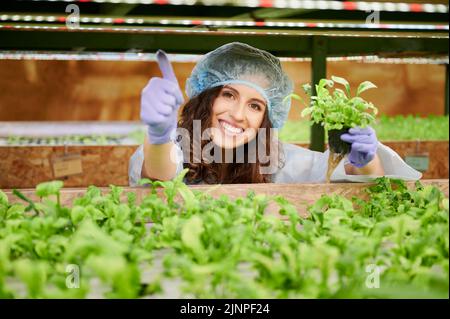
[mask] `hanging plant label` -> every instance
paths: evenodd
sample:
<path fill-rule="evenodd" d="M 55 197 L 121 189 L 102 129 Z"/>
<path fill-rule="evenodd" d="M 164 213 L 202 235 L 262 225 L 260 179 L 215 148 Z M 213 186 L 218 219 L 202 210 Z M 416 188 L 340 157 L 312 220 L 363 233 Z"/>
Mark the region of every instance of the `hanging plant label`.
<path fill-rule="evenodd" d="M 80 154 L 67 154 L 69 155 L 64 155 L 60 157 L 54 157 L 52 160 L 52 165 L 54 176 L 55 178 L 74 175 L 81 174 L 82 172 L 82 163 Z"/>
<path fill-rule="evenodd" d="M 410 155 L 406 155 L 405 158 L 405 162 L 410 166 L 418 171 L 423 172 L 428 170 L 429 166 L 429 156 L 426 154 L 412 154 Z"/>

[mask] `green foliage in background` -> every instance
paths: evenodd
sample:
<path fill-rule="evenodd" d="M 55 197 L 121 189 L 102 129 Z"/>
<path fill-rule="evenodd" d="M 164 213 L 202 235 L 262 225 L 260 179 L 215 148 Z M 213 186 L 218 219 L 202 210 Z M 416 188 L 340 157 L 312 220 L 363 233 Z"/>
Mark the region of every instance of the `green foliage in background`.
<path fill-rule="evenodd" d="M 412 115 L 405 116 L 401 115 L 388 117 L 384 115 L 378 117 L 372 127 L 376 130 L 379 141 L 399 141 L 422 140 L 449 140 L 449 116 L 437 116 L 431 115 L 427 117 L 423 117 Z M 7 145 L 64 145 L 64 143 L 71 145 L 117 145 L 124 144 L 120 141 L 126 137 L 130 143 L 143 144 L 146 132 L 145 129 L 136 129 L 127 136 L 71 136 L 40 138 L 32 138 L 13 136 L 8 137 Z M 286 121 L 286 123 L 279 133 L 280 140 L 287 142 L 298 142 L 309 143 L 310 137 L 310 122 L 306 120 L 292 121 Z"/>
<path fill-rule="evenodd" d="M 8 137 L 7 144 L 12 145 L 62 145 L 66 144 L 73 145 L 113 145 L 120 144 L 120 139 L 124 137 L 117 135 L 103 135 L 100 134 L 96 135 L 70 135 L 64 136 L 42 137 L 37 137 L 11 136 Z"/>
<path fill-rule="evenodd" d="M 374 127 L 377 132 L 377 136 L 382 140 L 449 140 L 449 116 L 434 116 L 432 115 L 425 118 L 422 117 L 409 115 L 410 116 L 402 116 L 388 117 L 386 116 L 380 117 L 378 122 Z"/>
<path fill-rule="evenodd" d="M 449 140 L 449 116 L 433 116 L 423 117 L 411 115 L 405 116 L 400 115 L 389 117 L 384 115 L 378 117 L 375 123 L 372 127 L 376 130 L 377 136 L 380 141 L 400 141 L 423 140 Z M 287 142 L 303 142 L 308 143 L 310 138 L 310 127 L 309 122 L 305 120 L 299 121 L 288 121 L 280 131 L 279 135 L 281 140 Z"/>
<path fill-rule="evenodd" d="M 110 186 L 109 193 L 103 195 L 98 187 L 90 186 L 84 195 L 75 199 L 70 207 L 62 205 L 59 200 L 62 182 L 48 182 L 37 187 L 37 195 L 42 199 L 34 203 L 18 190 L 14 193 L 27 204 L 10 203 L 6 194 L 0 191 L 0 298 L 85 298 L 94 297 L 119 298 L 136 298 L 154 296 L 166 292 L 168 282 L 176 283 L 183 296 L 205 298 L 448 298 L 449 276 L 449 201 L 437 187 L 417 184 L 411 191 L 402 181 L 380 178 L 367 191 L 368 199 L 354 198 L 350 200 L 338 195 L 324 195 L 308 209 L 310 217 L 303 219 L 293 205 L 280 196 L 267 197 L 249 192 L 246 197 L 232 200 L 225 196 L 215 199 L 204 192 L 194 191 L 182 183 L 186 170 L 174 180 L 165 182 L 143 180 L 142 184 L 150 185 L 148 193 L 138 204 L 136 192 L 123 193 L 122 187 Z M 270 202 L 277 204 L 284 220 L 267 213 Z M 67 288 L 75 283 L 72 268 L 80 267 L 79 288 Z M 156 194 L 156 187 L 162 187 L 165 199 Z M 162 259 L 160 272 L 156 271 Z M 157 272 L 149 277 L 148 272 Z"/>

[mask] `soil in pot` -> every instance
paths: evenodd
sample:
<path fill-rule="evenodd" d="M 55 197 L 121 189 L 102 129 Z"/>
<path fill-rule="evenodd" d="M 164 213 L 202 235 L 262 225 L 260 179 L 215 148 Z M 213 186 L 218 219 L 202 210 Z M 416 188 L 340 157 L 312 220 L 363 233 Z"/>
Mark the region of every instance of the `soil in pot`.
<path fill-rule="evenodd" d="M 350 128 L 346 127 L 339 130 L 332 130 L 328 131 L 328 143 L 330 150 L 331 151 L 336 154 L 341 154 L 345 155 L 349 153 L 351 149 L 351 144 L 341 140 L 341 138 L 340 138 L 342 134 L 348 133 L 348 132 Z"/>
<path fill-rule="evenodd" d="M 328 131 L 328 142 L 330 153 L 328 160 L 328 167 L 326 177 L 326 183 L 330 183 L 331 174 L 338 165 L 340 161 L 344 158 L 344 156 L 350 152 L 351 148 L 351 144 L 341 140 L 341 135 L 347 133 L 349 129 L 348 127 L 338 130 L 332 130 Z"/>

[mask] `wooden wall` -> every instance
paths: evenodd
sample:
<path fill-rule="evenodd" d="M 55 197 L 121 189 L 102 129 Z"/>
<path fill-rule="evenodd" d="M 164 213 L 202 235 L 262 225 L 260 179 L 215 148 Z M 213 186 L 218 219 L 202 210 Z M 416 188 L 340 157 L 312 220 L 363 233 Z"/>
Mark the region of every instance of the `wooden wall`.
<path fill-rule="evenodd" d="M 0 60 L 0 121 L 34 121 L 47 120 L 54 121 L 77 120 L 139 120 L 140 92 L 151 76 L 161 76 L 155 62 L 69 61 Z M 399 114 L 443 114 L 444 100 L 445 67 L 440 65 L 412 65 L 366 64 L 355 62 L 328 62 L 328 77 L 335 75 L 347 78 L 354 89 L 361 81 L 370 80 L 380 88 L 366 92 L 364 97 L 373 102 L 380 110 L 382 114 L 392 115 Z M 295 93 L 301 93 L 301 84 L 308 82 L 311 76 L 309 62 L 285 62 L 284 67 L 295 83 Z M 183 89 L 185 80 L 189 75 L 194 64 L 190 63 L 174 63 L 174 68 Z M 290 119 L 298 119 L 302 106 L 295 100 L 290 115 Z"/>

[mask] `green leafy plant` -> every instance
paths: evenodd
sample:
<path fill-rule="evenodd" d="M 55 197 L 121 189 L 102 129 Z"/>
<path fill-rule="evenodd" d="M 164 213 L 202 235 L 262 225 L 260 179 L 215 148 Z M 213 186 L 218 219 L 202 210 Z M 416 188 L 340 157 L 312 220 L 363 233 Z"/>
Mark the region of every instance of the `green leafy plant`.
<path fill-rule="evenodd" d="M 316 95 L 312 94 L 311 84 L 302 85 L 305 92 L 311 99 L 310 104 L 300 113 L 304 117 L 309 115 L 311 118 L 311 124 L 315 123 L 323 126 L 328 135 L 328 142 L 331 153 L 329 157 L 327 175 L 327 180 L 329 183 L 331 174 L 334 169 L 346 154 L 350 152 L 351 148 L 351 144 L 341 140 L 341 135 L 347 132 L 351 128 L 358 126 L 362 128 L 374 123 L 376 114 L 379 110 L 371 103 L 366 101 L 360 97 L 360 94 L 369 89 L 377 87 L 369 81 L 364 81 L 359 85 L 355 96 L 351 97 L 350 87 L 349 83 L 344 78 L 332 76 L 331 80 L 325 79 L 321 79 L 315 87 Z M 334 87 L 336 83 L 343 85 L 344 90 L 335 87 L 333 93 L 329 90 Z M 302 100 L 299 96 L 291 93 L 291 97 Z"/>
<path fill-rule="evenodd" d="M 324 127 L 328 135 L 330 147 L 335 153 L 344 154 L 348 153 L 350 149 L 350 145 L 340 140 L 340 135 L 344 133 L 350 128 L 358 126 L 365 127 L 374 123 L 378 109 L 371 103 L 366 101 L 360 97 L 360 94 L 369 89 L 377 87 L 372 83 L 366 80 L 360 84 L 357 89 L 356 95 L 352 97 L 348 81 L 340 77 L 332 76 L 331 80 L 327 79 L 321 79 L 315 87 L 316 95 L 312 95 L 311 85 L 307 84 L 303 85 L 304 92 L 311 98 L 309 107 L 305 102 L 306 107 L 301 114 L 302 117 L 310 116 L 311 120 L 311 124 L 316 123 Z M 297 94 L 291 94 L 290 96 L 296 99 L 303 101 Z M 335 87 L 335 83 L 343 85 L 345 90 Z M 330 91 L 334 86 L 334 92 Z"/>
<path fill-rule="evenodd" d="M 135 192 L 124 193 L 123 188 L 111 185 L 107 193 L 92 185 L 68 207 L 53 202 L 52 198 L 61 194 L 61 182 L 37 185 L 41 200 L 34 202 L 18 191 L 14 194 L 26 204 L 14 203 L 0 190 L 0 298 L 133 298 L 150 297 L 239 298 L 448 298 L 449 280 L 449 200 L 436 186 L 424 186 L 418 183 L 410 189 L 400 180 L 380 178 L 367 191 L 367 198 L 347 198 L 337 195 L 325 195 L 308 207 L 309 217 L 301 218 L 294 205 L 281 196 L 265 196 L 249 192 L 246 196 L 233 200 L 225 196 L 214 198 L 206 193 L 194 191 L 182 182 L 186 169 L 175 180 L 166 182 L 147 180 L 141 182 L 149 186 L 149 192 L 138 202 Z M 78 289 L 67 287 L 67 265 L 77 265 L 81 272 Z M 367 266 L 378 267 L 381 287 L 376 289 L 367 288 Z M 266 211 L 270 204 L 278 205 L 281 219 Z M 25 209 L 32 204 L 39 213 L 33 214 Z M 178 295 L 164 295 L 173 290 L 176 283 Z"/>
<path fill-rule="evenodd" d="M 37 137 L 29 137 L 12 135 L 7 137 L 6 144 L 9 145 L 66 145 L 64 144 L 73 145 L 111 145 L 122 144 L 121 141 L 128 136 L 124 136 L 116 134 L 103 135 L 103 134 L 95 134 L 91 135 L 67 135 L 59 136 Z"/>
<path fill-rule="evenodd" d="M 306 107 L 301 113 L 302 117 L 310 116 L 312 122 L 322 125 L 326 131 L 355 127 L 358 126 L 365 127 L 374 123 L 375 119 L 374 115 L 378 112 L 377 108 L 371 103 L 366 101 L 360 97 L 360 94 L 369 89 L 377 87 L 369 81 L 364 81 L 358 86 L 356 94 L 354 97 L 351 96 L 350 85 L 344 78 L 332 76 L 330 80 L 322 78 L 316 86 L 316 95 L 312 95 L 311 86 L 308 84 L 303 85 L 304 92 L 311 98 L 311 105 Z M 344 86 L 344 90 L 335 87 L 335 83 L 340 84 Z M 291 97 L 301 99 L 298 95 L 293 94 Z M 330 91 L 334 86 L 334 92 Z"/>

